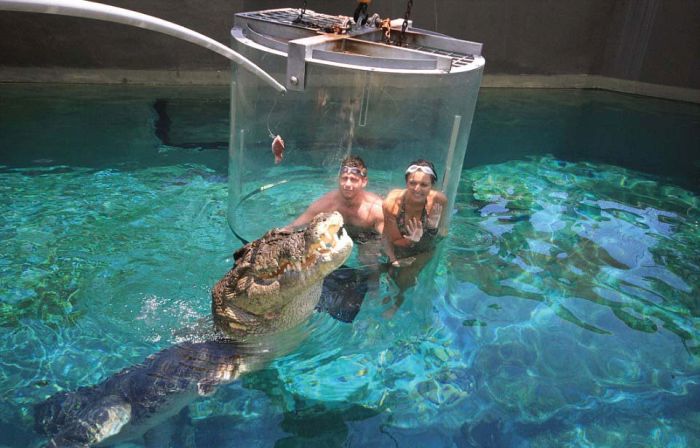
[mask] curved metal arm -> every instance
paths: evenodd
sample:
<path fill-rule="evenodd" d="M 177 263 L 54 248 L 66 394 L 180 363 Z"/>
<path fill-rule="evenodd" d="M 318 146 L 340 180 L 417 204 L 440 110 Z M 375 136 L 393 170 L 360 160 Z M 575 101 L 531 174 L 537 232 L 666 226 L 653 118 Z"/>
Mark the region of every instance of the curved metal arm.
<path fill-rule="evenodd" d="M 0 10 L 54 14 L 94 19 L 129 25 L 162 33 L 178 38 L 211 50 L 239 64 L 262 79 L 282 94 L 287 89 L 266 72 L 246 58 L 224 45 L 204 35 L 174 23 L 151 16 L 126 9 L 88 1 L 78 0 L 0 0 Z"/>

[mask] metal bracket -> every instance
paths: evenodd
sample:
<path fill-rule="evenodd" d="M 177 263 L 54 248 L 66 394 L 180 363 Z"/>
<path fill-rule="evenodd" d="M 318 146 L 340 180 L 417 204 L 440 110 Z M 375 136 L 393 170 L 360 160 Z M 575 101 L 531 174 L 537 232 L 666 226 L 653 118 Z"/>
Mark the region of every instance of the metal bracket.
<path fill-rule="evenodd" d="M 289 41 L 287 51 L 287 62 L 286 85 L 289 90 L 302 91 L 305 89 L 306 62 L 312 58 L 314 47 L 325 46 L 335 41 L 345 39 L 347 36 L 339 35 L 318 35 L 316 36 L 308 37 Z"/>

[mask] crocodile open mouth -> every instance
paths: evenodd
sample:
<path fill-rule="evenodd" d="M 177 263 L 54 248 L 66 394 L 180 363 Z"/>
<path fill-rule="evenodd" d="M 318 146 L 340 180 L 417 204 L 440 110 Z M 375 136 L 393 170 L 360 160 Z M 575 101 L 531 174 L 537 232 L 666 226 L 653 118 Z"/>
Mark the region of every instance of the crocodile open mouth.
<path fill-rule="evenodd" d="M 320 256 L 324 262 L 334 258 L 336 254 L 340 254 L 345 255 L 348 250 L 352 248 L 353 244 L 344 227 L 344 221 L 342 215 L 336 211 L 328 214 L 318 215 L 314 219 L 307 230 L 307 241 L 311 240 L 307 250 L 307 257 Z"/>
<path fill-rule="evenodd" d="M 342 239 L 347 237 L 347 232 L 342 224 L 333 223 L 328 225 L 324 232 L 319 235 L 319 244 L 317 249 L 320 254 L 330 254 L 339 244 Z"/>
<path fill-rule="evenodd" d="M 309 269 L 315 262 L 328 263 L 341 256 L 345 261 L 353 245 L 352 239 L 348 235 L 343 225 L 342 216 L 336 212 L 329 215 L 323 220 L 315 224 L 312 230 L 312 241 L 307 248 L 305 256 L 301 258 L 281 258 L 276 269 L 256 272 L 257 280 L 273 282 L 278 279 L 280 275 L 299 273 Z"/>

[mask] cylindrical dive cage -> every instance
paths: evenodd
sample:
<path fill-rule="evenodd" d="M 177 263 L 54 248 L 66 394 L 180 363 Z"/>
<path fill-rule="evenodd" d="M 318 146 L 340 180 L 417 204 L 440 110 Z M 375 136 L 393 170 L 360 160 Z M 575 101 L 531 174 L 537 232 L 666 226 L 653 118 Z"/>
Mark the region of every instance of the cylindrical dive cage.
<path fill-rule="evenodd" d="M 347 154 L 359 155 L 369 168 L 368 190 L 384 196 L 392 189 L 405 187 L 404 172 L 409 162 L 420 158 L 432 161 L 438 170 L 437 188 L 445 192 L 451 208 L 455 200 L 485 60 L 480 54 L 482 45 L 410 27 L 402 31 L 403 19 L 381 22 L 374 16 L 363 26 L 355 25 L 351 18 L 290 9 L 237 13 L 232 34 L 233 48 L 260 66 L 288 88 L 288 92 L 282 96 L 248 71 L 233 66 L 229 155 L 229 196 L 228 223 L 241 240 L 254 240 L 269 228 L 286 226 L 315 199 L 337 186 L 339 163 Z M 270 144 L 278 134 L 285 140 L 285 150 L 282 162 L 276 165 Z"/>

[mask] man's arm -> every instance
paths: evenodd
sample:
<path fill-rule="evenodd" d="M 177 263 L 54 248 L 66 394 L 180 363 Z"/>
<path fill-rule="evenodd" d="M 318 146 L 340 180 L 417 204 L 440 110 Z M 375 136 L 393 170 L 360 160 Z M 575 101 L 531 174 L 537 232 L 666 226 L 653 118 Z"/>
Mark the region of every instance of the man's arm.
<path fill-rule="evenodd" d="M 372 204 L 371 213 L 373 224 L 374 230 L 379 234 L 383 234 L 384 226 L 384 221 L 383 206 L 381 198 L 378 197 L 376 201 Z"/>
<path fill-rule="evenodd" d="M 287 227 L 299 227 L 307 224 L 318 214 L 324 212 L 332 211 L 333 201 L 332 192 L 326 194 L 314 202 L 298 217 Z"/>

